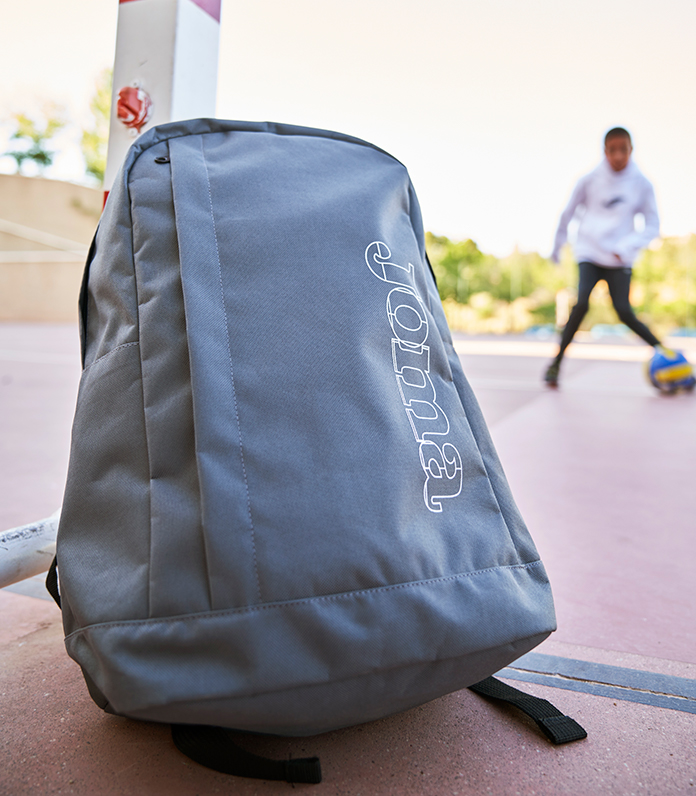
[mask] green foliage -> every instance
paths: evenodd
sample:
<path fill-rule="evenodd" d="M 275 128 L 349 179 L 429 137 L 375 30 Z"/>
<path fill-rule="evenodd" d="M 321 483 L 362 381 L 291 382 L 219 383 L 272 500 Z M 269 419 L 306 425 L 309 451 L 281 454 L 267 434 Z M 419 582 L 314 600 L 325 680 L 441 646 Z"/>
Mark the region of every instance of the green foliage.
<path fill-rule="evenodd" d="M 564 252 L 561 264 L 557 266 L 537 253 L 515 251 L 507 257 L 499 258 L 483 253 L 472 240 L 454 241 L 427 233 L 426 246 L 450 323 L 456 328 L 477 332 L 484 331 L 499 332 L 520 331 L 533 324 L 554 324 L 556 320 L 558 291 L 565 291 L 572 307 L 577 285 L 577 268 L 568 247 Z M 634 269 L 631 298 L 638 314 L 661 334 L 680 326 L 696 327 L 696 234 L 686 238 L 665 238 L 656 246 L 643 252 Z M 601 281 L 593 292 L 589 311 L 581 326 L 581 330 L 589 330 L 597 323 L 618 324 L 605 283 Z"/>
<path fill-rule="evenodd" d="M 18 174 L 22 171 L 25 162 L 30 162 L 36 165 L 41 172 L 53 162 L 54 153 L 48 146 L 49 141 L 66 125 L 64 108 L 52 103 L 45 103 L 39 114 L 32 116 L 19 112 L 11 115 L 16 127 L 11 139 L 22 143 L 22 148 L 5 152 L 4 154 L 11 157 L 16 161 Z"/>
<path fill-rule="evenodd" d="M 646 250 L 637 263 L 634 270 L 635 285 L 633 299 L 638 310 L 662 326 L 671 324 L 677 326 L 696 327 L 696 235 L 692 235 L 685 239 L 673 238 L 664 239 L 658 248 Z"/>
<path fill-rule="evenodd" d="M 453 242 L 444 236 L 438 237 L 427 232 L 426 245 L 442 298 L 451 298 L 460 303 L 467 303 L 472 294 L 486 289 L 494 278 L 492 270 L 495 266 L 495 258 L 483 254 L 472 240 Z"/>
<path fill-rule="evenodd" d="M 461 303 L 467 303 L 472 295 L 482 292 L 489 293 L 495 300 L 512 301 L 518 298 L 530 296 L 541 288 L 547 293 L 552 295 L 564 285 L 563 274 L 549 261 L 536 253 L 524 253 L 517 250 L 503 260 L 481 252 L 473 240 L 454 242 L 445 237 L 426 233 L 426 247 L 435 273 L 442 298 L 452 298 Z"/>
<path fill-rule="evenodd" d="M 88 129 L 84 129 L 82 135 L 81 146 L 87 173 L 93 176 L 101 182 L 103 182 L 106 164 L 112 89 L 112 69 L 104 69 L 97 78 L 95 92 L 89 105 L 93 116 L 93 125 Z"/>

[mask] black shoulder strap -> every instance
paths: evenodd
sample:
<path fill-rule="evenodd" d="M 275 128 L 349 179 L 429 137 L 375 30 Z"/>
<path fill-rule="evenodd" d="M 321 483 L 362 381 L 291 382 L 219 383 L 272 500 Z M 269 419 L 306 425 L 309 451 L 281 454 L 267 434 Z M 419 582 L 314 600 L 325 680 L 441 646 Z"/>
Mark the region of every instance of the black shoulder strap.
<path fill-rule="evenodd" d="M 282 760 L 274 760 L 258 756 L 240 748 L 231 739 L 231 732 L 223 728 L 203 725 L 172 724 L 172 735 L 174 743 L 181 752 L 198 763 L 214 770 L 227 774 L 258 779 L 285 781 L 289 783 L 317 784 L 321 782 L 321 769 L 318 757 Z"/>
<path fill-rule="evenodd" d="M 89 275 L 91 264 L 96 252 L 96 238 L 98 225 L 91 242 L 87 257 L 82 279 L 78 302 L 78 309 L 80 338 L 81 358 L 82 366 L 84 369 L 87 337 L 87 319 L 89 296 L 88 285 Z"/>
<path fill-rule="evenodd" d="M 261 757 L 240 748 L 231 739 L 231 732 L 223 728 L 203 725 L 173 724 L 172 734 L 175 745 L 183 753 L 200 764 L 222 773 L 258 779 L 286 781 L 290 783 L 316 784 L 321 782 L 320 760 L 316 757 L 291 760 L 274 760 Z M 522 692 L 492 677 L 468 687 L 474 692 L 510 703 L 531 717 L 554 744 L 561 744 L 586 738 L 588 733 L 573 719 L 564 715 L 546 700 Z"/>
<path fill-rule="evenodd" d="M 59 593 L 57 569 L 57 558 L 54 556 L 53 560 L 47 574 L 45 585 L 49 593 L 57 604 L 60 609 L 61 606 L 61 601 Z"/>
<path fill-rule="evenodd" d="M 587 738 L 587 732 L 571 717 L 564 715 L 547 700 L 527 694 L 492 677 L 489 677 L 469 687 L 475 693 L 507 702 L 516 707 L 532 718 L 548 738 L 555 744 L 562 744 Z"/>

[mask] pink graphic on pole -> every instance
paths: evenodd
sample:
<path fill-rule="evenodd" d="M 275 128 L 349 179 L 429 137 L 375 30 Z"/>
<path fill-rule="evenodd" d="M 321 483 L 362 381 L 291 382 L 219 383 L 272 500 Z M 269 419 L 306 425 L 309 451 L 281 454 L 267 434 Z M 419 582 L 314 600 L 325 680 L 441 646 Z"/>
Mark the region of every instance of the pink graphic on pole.
<path fill-rule="evenodd" d="M 118 119 L 134 134 L 139 133 L 142 127 L 152 115 L 153 105 L 151 98 L 141 87 L 135 85 L 122 88 L 118 91 L 117 112 Z"/>

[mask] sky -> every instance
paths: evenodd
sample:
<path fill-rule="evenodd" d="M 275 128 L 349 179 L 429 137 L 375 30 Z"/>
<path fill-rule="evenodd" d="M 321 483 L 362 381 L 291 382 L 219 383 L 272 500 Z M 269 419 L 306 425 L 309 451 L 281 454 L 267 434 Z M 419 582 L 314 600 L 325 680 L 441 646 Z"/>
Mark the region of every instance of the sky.
<path fill-rule="evenodd" d="M 366 139 L 396 156 L 409 170 L 421 203 L 426 229 L 453 239 L 473 238 L 481 249 L 503 257 L 515 248 L 549 254 L 557 220 L 576 180 L 600 162 L 604 131 L 619 124 L 633 132 L 636 162 L 655 185 L 664 236 L 696 233 L 696 46 L 696 1 L 685 0 L 435 0 L 222 0 L 217 116 L 222 118 L 277 121 L 337 130 Z M 47 177 L 80 181 L 85 173 L 79 154 L 79 127 L 90 124 L 89 101 L 99 72 L 113 63 L 118 7 L 116 0 L 25 0 L 4 4 L 0 36 L 0 152 L 10 148 L 8 117 L 51 100 L 65 106 L 74 124 L 60 136 L 61 151 Z M 12 171 L 13 161 L 0 158 L 0 171 Z"/>

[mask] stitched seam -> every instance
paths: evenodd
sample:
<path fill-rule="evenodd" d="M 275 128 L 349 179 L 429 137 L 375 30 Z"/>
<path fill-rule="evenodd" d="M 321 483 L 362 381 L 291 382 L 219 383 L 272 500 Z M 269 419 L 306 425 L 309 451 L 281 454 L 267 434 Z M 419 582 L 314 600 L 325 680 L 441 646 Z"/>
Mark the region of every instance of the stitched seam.
<path fill-rule="evenodd" d="M 250 526 L 254 570 L 257 587 L 258 599 L 262 600 L 255 536 L 255 531 L 252 514 L 248 481 L 245 463 L 243 447 L 241 426 L 237 401 L 231 350 L 231 343 L 228 324 L 225 320 L 225 331 L 229 363 L 234 412 L 239 438 L 239 444 L 240 458 L 247 501 L 247 510 Z M 225 317 L 227 317 L 227 310 L 223 285 L 222 269 L 213 205 L 212 194 L 208 169 L 203 147 L 203 143 L 201 139 L 201 149 L 205 170 L 216 255 L 218 267 L 220 294 Z"/>
<path fill-rule="evenodd" d="M 362 146 L 386 156 L 400 165 L 405 169 L 405 165 L 394 156 L 379 147 L 365 140 L 333 131 L 316 128 L 304 128 L 300 126 L 297 130 L 287 131 L 287 127 L 297 127 L 293 125 L 280 125 L 273 123 L 269 123 L 270 129 L 258 129 L 232 125 L 226 126 L 223 120 L 213 119 L 220 124 L 216 129 L 210 129 L 193 132 L 186 130 L 163 135 L 144 145 L 140 142 L 134 144 L 131 151 L 124 162 L 126 176 L 128 175 L 136 160 L 151 148 L 162 142 L 194 135 L 201 136 L 240 132 L 247 133 L 266 133 L 286 137 L 292 136 L 318 138 Z M 171 123 L 172 127 L 177 123 Z"/>
<path fill-rule="evenodd" d="M 115 348 L 104 354 L 92 362 L 87 366 L 84 369 L 85 372 L 101 361 L 118 351 L 124 348 L 131 346 L 138 346 L 140 341 L 136 341 L 123 344 L 121 344 Z"/>
<path fill-rule="evenodd" d="M 499 571 L 526 570 L 542 565 L 541 560 L 529 563 L 487 568 L 480 570 L 432 579 L 417 581 L 338 594 L 326 595 L 282 602 L 209 612 L 150 619 L 136 619 L 128 621 L 95 623 L 72 633 L 66 640 L 85 632 L 103 627 L 129 627 L 135 625 L 176 623 L 187 620 L 211 619 L 221 617 L 247 614 L 267 610 L 274 610 L 324 602 L 336 602 L 353 598 L 359 596 L 379 594 L 437 584 L 446 583 Z"/>

